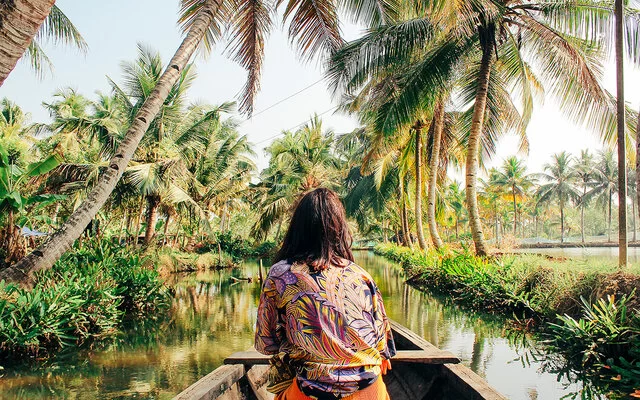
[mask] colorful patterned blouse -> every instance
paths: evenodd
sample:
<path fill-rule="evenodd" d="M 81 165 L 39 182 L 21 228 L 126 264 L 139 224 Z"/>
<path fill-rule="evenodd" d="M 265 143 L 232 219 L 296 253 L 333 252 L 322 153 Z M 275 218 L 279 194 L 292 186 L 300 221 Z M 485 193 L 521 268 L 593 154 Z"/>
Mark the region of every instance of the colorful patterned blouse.
<path fill-rule="evenodd" d="M 395 355 L 395 347 L 380 293 L 372 278 L 365 270 L 353 263 L 345 267 L 332 267 L 320 272 L 311 272 L 307 264 L 282 261 L 271 267 L 261 294 L 255 340 L 255 348 L 263 354 L 274 355 L 270 373 L 271 391 L 277 393 L 287 388 L 296 375 L 301 390 L 308 396 L 318 398 L 339 398 L 347 396 L 373 383 L 381 373 L 381 364 Z"/>

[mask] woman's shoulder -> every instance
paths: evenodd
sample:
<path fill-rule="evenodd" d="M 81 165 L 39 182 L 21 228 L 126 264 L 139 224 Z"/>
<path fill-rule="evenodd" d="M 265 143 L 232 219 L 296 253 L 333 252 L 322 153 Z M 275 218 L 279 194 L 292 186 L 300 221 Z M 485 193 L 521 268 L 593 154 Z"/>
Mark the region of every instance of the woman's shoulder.
<path fill-rule="evenodd" d="M 373 279 L 367 270 L 366 270 L 356 263 L 354 262 L 349 262 L 351 263 L 347 267 L 353 271 L 353 272 L 358 274 L 362 276 L 366 281 L 371 282 L 373 283 Z"/>
<path fill-rule="evenodd" d="M 272 278 L 281 276 L 286 273 L 290 272 L 292 264 L 290 263 L 286 260 L 280 260 L 271 266 L 267 275 L 267 276 Z"/>

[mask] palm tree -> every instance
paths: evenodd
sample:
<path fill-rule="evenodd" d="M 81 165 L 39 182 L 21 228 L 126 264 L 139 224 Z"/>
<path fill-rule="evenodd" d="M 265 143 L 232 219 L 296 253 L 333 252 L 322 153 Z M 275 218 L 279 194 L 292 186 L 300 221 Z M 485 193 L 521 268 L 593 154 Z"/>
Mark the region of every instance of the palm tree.
<path fill-rule="evenodd" d="M 545 203 L 554 200 L 558 201 L 560 210 L 561 240 L 562 244 L 564 241 L 565 223 L 564 212 L 565 206 L 571 201 L 577 201 L 580 197 L 579 193 L 574 185 L 576 178 L 572 166 L 572 157 L 566 152 L 561 152 L 552 156 L 553 162 L 544 166 L 545 173 L 539 174 L 540 178 L 550 183 L 542 185 L 538 190 L 538 198 L 540 203 Z"/>
<path fill-rule="evenodd" d="M 261 182 L 255 187 L 256 197 L 253 203 L 257 205 L 259 216 L 252 230 L 252 234 L 258 238 L 265 238 L 276 223 L 278 227 L 277 237 L 284 220 L 286 213 L 302 194 L 308 191 L 321 186 L 335 188 L 339 186 L 340 178 L 339 160 L 333 152 L 334 134 L 331 130 L 323 131 L 322 122 L 318 116 L 314 116 L 309 123 L 294 132 L 285 130 L 284 136 L 274 141 L 266 150 L 270 156 L 269 165 L 261 174 Z"/>
<path fill-rule="evenodd" d="M 608 241 L 611 241 L 612 202 L 613 195 L 618 192 L 617 170 L 613 152 L 609 150 L 599 153 L 599 161 L 597 162 L 591 190 L 586 195 L 587 200 L 596 199 L 596 201 L 608 209 L 607 214 L 608 219 L 607 230 Z"/>
<path fill-rule="evenodd" d="M 446 207 L 450 210 L 454 217 L 455 221 L 455 236 L 457 240 L 459 237 L 459 226 L 464 214 L 465 209 L 464 206 L 465 199 L 464 194 L 461 188 L 461 184 L 457 181 L 454 181 L 446 187 L 445 198 L 444 196 Z"/>
<path fill-rule="evenodd" d="M 104 204 L 125 170 L 140 141 L 160 110 L 171 89 L 180 77 L 196 49 L 201 45 L 208 49 L 223 35 L 223 27 L 228 24 L 232 41 L 230 45 L 235 59 L 248 69 L 249 73 L 241 101 L 241 109 L 251 114 L 254 95 L 258 90 L 266 35 L 272 27 L 272 15 L 268 5 L 261 1 L 247 2 L 236 2 L 221 0 L 182 0 L 181 20 L 186 36 L 144 103 L 139 109 L 116 153 L 109 162 L 109 166 L 85 201 L 78 207 L 61 228 L 42 245 L 18 263 L 0 272 L 0 279 L 15 280 L 26 280 L 35 271 L 48 268 L 66 251 Z M 290 20 L 289 36 L 296 41 L 301 54 L 309 58 L 317 54 L 330 54 L 342 44 L 335 2 L 329 1 L 300 3 L 295 0 L 289 0 L 286 4 L 285 19 Z M 374 7 L 375 1 L 350 0 L 342 3 L 347 11 L 358 21 L 374 26 L 389 22 L 395 17 L 395 1 L 387 1 L 380 7 Z M 4 80 L 15 63 L 24 50 L 49 11 L 53 3 L 49 0 L 46 7 L 41 7 L 26 19 L 16 19 L 16 21 L 35 21 L 33 29 L 19 29 L 19 36 L 8 42 L 19 44 L 9 49 L 5 49 L 12 59 L 0 65 L 0 81 Z M 19 6 L 9 10 L 17 17 L 24 14 L 23 0 L 19 0 Z M 0 43 L 6 43 L 6 33 L 4 29 L 0 33 Z M 277 2 L 280 6 L 286 2 Z M 43 5 L 42 1 L 35 5 Z"/>
<path fill-rule="evenodd" d="M 594 169 L 595 165 L 592 156 L 587 149 L 581 151 L 580 157 L 576 161 L 574 165 L 574 174 L 583 190 L 579 201 L 581 217 L 581 242 L 585 244 L 584 219 L 584 211 L 587 204 L 587 190 L 591 184 L 594 174 Z"/>
<path fill-rule="evenodd" d="M 626 111 L 624 97 L 624 22 L 624 9 L 623 0 L 615 0 L 614 8 L 615 10 L 615 44 L 616 66 L 616 93 L 617 101 L 616 105 L 617 117 L 618 180 L 619 224 L 619 267 L 627 267 L 627 175 L 626 154 L 625 115 Z"/>
<path fill-rule="evenodd" d="M 426 241 L 424 237 L 423 224 L 422 225 L 423 217 L 422 208 L 423 194 L 424 186 L 423 188 L 422 173 L 423 168 L 422 159 L 423 148 L 422 141 L 422 132 L 426 126 L 422 121 L 418 120 L 412 128 L 415 138 L 415 150 L 414 148 L 415 162 L 414 166 L 415 174 L 415 213 L 417 237 L 420 249 L 424 251 L 427 247 Z"/>
<path fill-rule="evenodd" d="M 627 192 L 630 199 L 632 203 L 632 220 L 633 232 L 632 241 L 636 243 L 637 237 L 636 214 L 637 186 L 636 173 L 637 173 L 635 169 L 629 168 L 627 171 L 628 180 L 627 183 Z"/>
<path fill-rule="evenodd" d="M 6 78 L 13 69 L 18 61 L 23 55 L 33 40 L 54 4 L 56 0 L 16 0 L 12 1 L 3 1 L 0 5 L 0 15 L 2 16 L 0 20 L 0 52 L 3 56 L 0 59 L 0 87 L 3 84 Z"/>
<path fill-rule="evenodd" d="M 401 65 L 407 72 L 393 98 L 377 113 L 376 122 L 378 129 L 392 133 L 400 126 L 412 123 L 428 101 L 462 72 L 472 70 L 474 78 L 466 81 L 472 83 L 474 99 L 467 145 L 466 188 L 472 233 L 478 254 L 487 254 L 476 197 L 476 184 L 481 144 L 494 139 L 487 132 L 493 94 L 509 86 L 507 82 L 516 84 L 522 97 L 522 130 L 530 118 L 534 97 L 544 83 L 560 101 L 564 111 L 577 122 L 585 123 L 584 116 L 588 115 L 587 126 L 610 137 L 614 129 L 611 107 L 613 99 L 602 87 L 597 78 L 598 65 L 593 63 L 601 48 L 591 45 L 595 40 L 581 37 L 580 30 L 591 32 L 598 23 L 588 27 L 574 22 L 586 14 L 590 20 L 602 21 L 612 14 L 612 8 L 595 2 L 577 5 L 560 2 L 540 2 L 478 1 L 474 2 L 459 2 L 415 3 L 417 11 L 412 19 L 372 30 L 368 35 L 347 45 L 333 57 L 329 74 L 336 89 L 351 93 L 386 71 Z M 433 21 L 454 21 L 451 25 L 433 25 Z M 502 109 L 512 101 L 508 95 L 502 103 Z M 633 31 L 633 37 L 639 36 L 640 32 Z M 630 20 L 629 25 L 636 26 L 636 22 Z"/>
<path fill-rule="evenodd" d="M 494 177 L 493 183 L 500 187 L 502 187 L 505 192 L 511 194 L 514 215 L 513 228 L 513 235 L 516 236 L 517 232 L 517 198 L 526 196 L 527 191 L 534 185 L 534 177 L 531 175 L 526 173 L 526 167 L 521 160 L 519 160 L 515 157 L 511 157 L 506 159 L 502 167 L 501 171 L 497 171 Z"/>
<path fill-rule="evenodd" d="M 436 249 L 442 248 L 444 244 L 438 232 L 436 217 L 437 188 L 441 155 L 443 131 L 445 128 L 445 107 L 444 100 L 440 100 L 436 104 L 430 130 L 432 141 L 431 150 L 429 160 L 429 171 L 428 196 L 427 200 L 428 204 L 427 216 L 430 234 L 433 244 Z M 457 223 L 456 225 L 456 238 L 457 236 Z"/>

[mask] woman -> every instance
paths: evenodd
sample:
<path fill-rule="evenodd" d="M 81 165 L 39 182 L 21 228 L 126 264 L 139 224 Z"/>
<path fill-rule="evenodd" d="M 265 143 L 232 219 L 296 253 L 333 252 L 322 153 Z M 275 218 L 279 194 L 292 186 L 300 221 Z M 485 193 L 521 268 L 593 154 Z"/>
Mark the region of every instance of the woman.
<path fill-rule="evenodd" d="M 256 349 L 263 354 L 273 355 L 269 375 L 270 380 L 269 391 L 278 394 L 275 400 L 311 399 L 389 399 L 386 388 L 380 376 L 390 367 L 389 359 L 396 353 L 389 322 L 386 316 L 381 295 L 369 274 L 353 262 L 353 255 L 350 249 L 351 240 L 344 209 L 338 197 L 333 191 L 321 188 L 308 193 L 301 199 L 294 212 L 282 246 L 276 257 L 277 263 L 272 266 L 265 281 L 259 304 L 255 342 Z"/>

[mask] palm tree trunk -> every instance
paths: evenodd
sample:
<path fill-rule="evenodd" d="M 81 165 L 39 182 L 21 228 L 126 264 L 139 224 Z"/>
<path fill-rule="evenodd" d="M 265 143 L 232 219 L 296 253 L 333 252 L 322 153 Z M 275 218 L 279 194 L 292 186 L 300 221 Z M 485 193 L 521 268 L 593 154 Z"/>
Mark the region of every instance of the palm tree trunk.
<path fill-rule="evenodd" d="M 561 225 L 561 241 L 559 242 L 563 243 L 564 241 L 564 203 L 561 199 L 560 202 L 560 207 Z"/>
<path fill-rule="evenodd" d="M 637 229 L 636 226 L 636 202 L 634 198 L 631 198 L 632 202 L 633 229 L 633 235 L 632 239 L 635 243 L 637 239 L 636 234 Z"/>
<path fill-rule="evenodd" d="M 487 254 L 488 250 L 484 238 L 477 200 L 477 180 L 479 161 L 480 146 L 483 130 L 489 83 L 494 45 L 494 38 L 489 29 L 484 28 L 480 28 L 481 36 L 484 36 L 483 52 L 478 79 L 478 85 L 473 112 L 471 129 L 468 141 L 466 165 L 466 198 L 469 215 L 469 221 L 472 235 L 475 247 L 476 254 L 482 256 Z"/>
<path fill-rule="evenodd" d="M 162 245 L 164 246 L 168 243 L 167 236 L 169 230 L 169 226 L 171 218 L 171 214 L 168 213 L 165 222 L 163 234 L 163 238 Z"/>
<path fill-rule="evenodd" d="M 49 14 L 56 0 L 11 0 L 0 2 L 0 86 L 2 86 L 5 80 L 31 43 L 45 19 Z"/>
<path fill-rule="evenodd" d="M 516 198 L 515 187 L 512 187 L 512 195 L 514 215 L 513 231 L 514 239 L 517 237 L 517 203 Z"/>
<path fill-rule="evenodd" d="M 612 213 L 612 197 L 613 195 L 612 190 L 609 190 L 608 210 L 608 242 L 611 242 L 611 231 Z"/>
<path fill-rule="evenodd" d="M 636 199 L 635 199 L 638 206 L 638 211 L 640 214 L 640 111 L 638 117 L 636 128 Z M 634 242 L 635 240 L 635 229 L 634 231 Z M 634 221 L 636 215 L 634 212 Z"/>
<path fill-rule="evenodd" d="M 623 33 L 624 23 L 623 19 L 624 15 L 623 0 L 615 0 L 615 38 L 616 60 L 617 102 L 617 136 L 618 158 L 618 193 L 619 211 L 618 215 L 619 221 L 619 268 L 627 267 L 627 209 L 626 205 L 627 197 L 627 180 L 625 134 L 625 113 L 624 88 L 624 55 L 623 51 L 624 41 Z"/>
<path fill-rule="evenodd" d="M 406 200 L 403 195 L 402 206 L 402 212 L 403 232 L 405 245 L 409 247 L 413 247 L 413 241 L 412 243 L 411 233 L 409 225 L 409 221 L 408 212 L 406 204 Z"/>
<path fill-rule="evenodd" d="M 414 125 L 415 133 L 415 177 L 416 181 L 415 202 L 415 213 L 417 237 L 420 249 L 425 250 L 427 246 L 424 236 L 422 216 L 422 193 L 423 189 L 422 178 L 422 134 L 423 124 L 419 121 Z"/>
<path fill-rule="evenodd" d="M 125 231 L 125 225 L 127 224 L 128 220 L 128 212 L 125 210 L 118 233 L 118 244 L 120 244 L 122 240 L 124 229 Z"/>
<path fill-rule="evenodd" d="M 144 212 L 145 201 L 145 197 L 143 195 L 140 200 L 140 203 L 137 216 L 136 218 L 136 222 L 135 227 L 133 232 L 134 246 L 138 246 L 138 241 L 140 229 L 141 228 L 142 216 Z"/>
<path fill-rule="evenodd" d="M 50 268 L 81 234 L 84 228 L 106 202 L 126 168 L 142 137 L 157 114 L 173 86 L 200 43 L 213 19 L 216 9 L 217 1 L 209 0 L 199 13 L 186 36 L 150 95 L 137 113 L 116 153 L 109 163 L 109 167 L 99 180 L 86 199 L 67 220 L 60 229 L 56 232 L 42 245 L 13 266 L 0 271 L 0 280 L 5 279 L 12 281 L 29 281 L 33 273 L 41 270 Z"/>
<path fill-rule="evenodd" d="M 586 184 L 583 188 L 583 194 L 581 204 L 581 240 L 583 244 L 585 243 L 584 224 L 584 199 L 586 195 Z"/>
<path fill-rule="evenodd" d="M 445 115 L 444 108 L 444 99 L 437 102 L 434 110 L 433 125 L 433 139 L 430 163 L 429 169 L 430 173 L 429 180 L 428 205 L 427 215 L 430 234 L 434 246 L 437 250 L 443 247 L 443 242 L 438 232 L 435 211 L 438 174 L 438 167 L 440 163 L 440 152 Z"/>
<path fill-rule="evenodd" d="M 148 195 L 147 198 L 147 217 L 145 234 L 144 241 L 144 246 L 149 246 L 151 243 L 155 235 L 155 227 L 157 220 L 158 213 L 158 209 L 160 202 L 160 197 L 156 195 Z"/>

